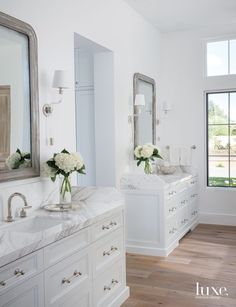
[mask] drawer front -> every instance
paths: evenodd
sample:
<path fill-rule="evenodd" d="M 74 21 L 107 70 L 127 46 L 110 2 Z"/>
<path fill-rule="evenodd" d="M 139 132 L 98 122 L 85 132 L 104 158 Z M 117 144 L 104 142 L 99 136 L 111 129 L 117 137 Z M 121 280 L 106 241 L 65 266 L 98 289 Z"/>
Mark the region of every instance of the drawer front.
<path fill-rule="evenodd" d="M 2 267 L 0 270 L 0 294 L 11 288 L 16 286 L 31 277 L 37 274 L 42 270 L 43 266 L 43 254 L 42 250 L 38 250 L 40 251 L 35 252 L 24 257 L 7 265 Z"/>
<path fill-rule="evenodd" d="M 95 275 L 98 274 L 105 268 L 112 263 L 120 259 L 124 254 L 124 247 L 123 230 L 119 229 L 114 232 L 100 240 L 94 245 L 93 253 L 94 257 L 94 265 Z"/>
<path fill-rule="evenodd" d="M 89 253 L 87 248 L 81 252 L 78 252 L 69 257 L 45 271 L 45 296 L 46 306 L 56 306 L 68 295 L 70 295 L 70 292 L 76 289 L 80 289 L 89 288 L 89 284 L 91 275 L 91 267 L 89 259 Z"/>
<path fill-rule="evenodd" d="M 76 289 L 75 293 L 70 293 L 69 297 L 65 299 L 60 301 L 59 303 L 54 306 L 57 307 L 77 307 L 75 306 L 82 307 L 90 307 L 92 306 L 90 296 L 90 294 L 88 290 L 85 294 L 81 295 L 81 289 L 77 288 L 79 289 Z"/>
<path fill-rule="evenodd" d="M 72 235 L 58 241 L 44 248 L 44 250 L 45 266 L 48 267 L 60 261 L 74 253 L 82 249 L 87 246 L 90 242 L 90 237 L 89 228 L 86 228 Z"/>
<path fill-rule="evenodd" d="M 178 211 L 179 207 L 179 200 L 177 198 L 173 198 L 175 199 L 172 199 L 166 202 L 166 216 L 169 217 L 173 215 Z"/>
<path fill-rule="evenodd" d="M 189 214 L 189 207 L 185 207 L 181 209 L 180 214 L 178 220 L 178 229 L 180 230 L 184 230 L 184 228 L 188 225 L 190 221 Z"/>
<path fill-rule="evenodd" d="M 96 240 L 101 238 L 105 236 L 115 230 L 119 228 L 123 225 L 123 215 L 122 211 L 114 215 L 113 215 L 110 217 L 103 220 L 92 226 L 92 230 L 93 240 Z"/>
<path fill-rule="evenodd" d="M 0 296 L 0 307 L 43 307 L 44 305 L 44 292 L 43 277 L 43 273 L 33 277 L 17 286 L 13 289 Z"/>
<path fill-rule="evenodd" d="M 93 306 L 105 307 L 109 306 L 109 302 L 108 304 L 109 299 L 112 299 L 113 295 L 115 294 L 124 287 L 124 264 L 123 260 L 119 260 L 121 261 L 116 262 L 112 267 L 99 277 L 100 278 L 95 279 L 94 285 L 93 296 L 93 301 L 94 305 Z"/>

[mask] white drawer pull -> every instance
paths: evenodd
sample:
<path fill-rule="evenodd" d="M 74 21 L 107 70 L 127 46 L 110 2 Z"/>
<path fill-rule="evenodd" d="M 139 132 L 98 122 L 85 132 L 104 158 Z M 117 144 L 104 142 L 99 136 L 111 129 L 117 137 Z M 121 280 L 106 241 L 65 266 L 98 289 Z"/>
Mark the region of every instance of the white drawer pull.
<path fill-rule="evenodd" d="M 117 249 L 119 248 L 112 246 L 111 247 L 109 251 L 105 251 L 103 252 L 103 256 L 110 256 L 111 254 L 111 252 L 119 250 Z"/>
<path fill-rule="evenodd" d="M 17 269 L 14 271 L 14 275 L 17 277 L 24 275 L 25 275 L 25 272 L 23 270 Z"/>
<path fill-rule="evenodd" d="M 6 282 L 5 281 L 1 281 L 0 284 L 0 286 L 6 286 Z"/>
<path fill-rule="evenodd" d="M 193 198 L 197 196 L 197 194 L 193 194 L 192 193 L 191 198 Z"/>

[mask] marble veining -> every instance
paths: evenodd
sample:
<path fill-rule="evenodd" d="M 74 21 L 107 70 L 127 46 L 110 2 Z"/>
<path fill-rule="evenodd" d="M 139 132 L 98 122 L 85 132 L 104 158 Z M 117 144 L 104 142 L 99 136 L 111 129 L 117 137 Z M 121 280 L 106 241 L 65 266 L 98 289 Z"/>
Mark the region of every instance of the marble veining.
<path fill-rule="evenodd" d="M 10 224 L 8 223 L 4 223 L 0 224 L 0 267 L 32 252 L 56 241 L 66 237 L 80 230 L 105 218 L 111 214 L 116 212 L 124 206 L 124 200 L 122 195 L 114 188 L 98 188 L 94 187 L 86 188 L 80 188 L 74 187 L 72 191 L 72 209 L 67 212 L 48 212 L 42 208 L 37 210 L 26 219 L 31 219 L 36 216 L 41 217 L 46 217 L 51 219 L 55 219 L 59 221 L 58 225 L 48 230 L 28 233 L 24 232 L 14 231 L 14 225 L 25 222 L 21 219 Z"/>
<path fill-rule="evenodd" d="M 181 182 L 189 179 L 193 177 L 195 175 L 193 174 L 185 173 L 181 173 L 172 175 L 142 174 L 132 173 L 128 173 L 123 175 L 121 179 L 120 184 L 122 190 L 157 190 L 167 188 L 167 189 L 178 182 Z"/>

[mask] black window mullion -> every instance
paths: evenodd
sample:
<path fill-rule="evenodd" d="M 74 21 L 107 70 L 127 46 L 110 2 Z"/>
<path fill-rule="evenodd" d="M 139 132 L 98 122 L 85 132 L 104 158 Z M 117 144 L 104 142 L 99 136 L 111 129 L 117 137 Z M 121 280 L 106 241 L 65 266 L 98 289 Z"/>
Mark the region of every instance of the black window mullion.
<path fill-rule="evenodd" d="M 230 119 L 230 91 L 228 94 L 228 145 L 229 143 L 228 150 L 228 165 L 229 173 L 228 171 L 229 175 L 229 187 L 231 184 L 230 179 L 231 181 L 231 175 L 230 168 L 231 164 L 230 162 L 231 160 L 230 153 L 231 155 L 230 150 L 231 143 L 230 136 L 230 131 L 231 133 L 230 129 L 231 131 L 230 127 L 231 129 L 230 124 L 231 120 Z"/>

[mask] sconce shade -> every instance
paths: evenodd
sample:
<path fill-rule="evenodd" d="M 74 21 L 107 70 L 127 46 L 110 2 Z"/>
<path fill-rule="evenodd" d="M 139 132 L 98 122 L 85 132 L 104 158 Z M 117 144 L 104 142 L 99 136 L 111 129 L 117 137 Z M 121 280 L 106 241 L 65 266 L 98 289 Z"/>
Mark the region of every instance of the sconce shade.
<path fill-rule="evenodd" d="M 63 70 L 55 70 L 53 80 L 52 86 L 53 88 L 57 88 L 62 89 L 69 88 L 69 80 L 67 71 Z"/>
<path fill-rule="evenodd" d="M 135 104 L 134 102 L 135 106 L 145 106 L 145 96 L 142 94 L 136 94 L 135 99 Z"/>

